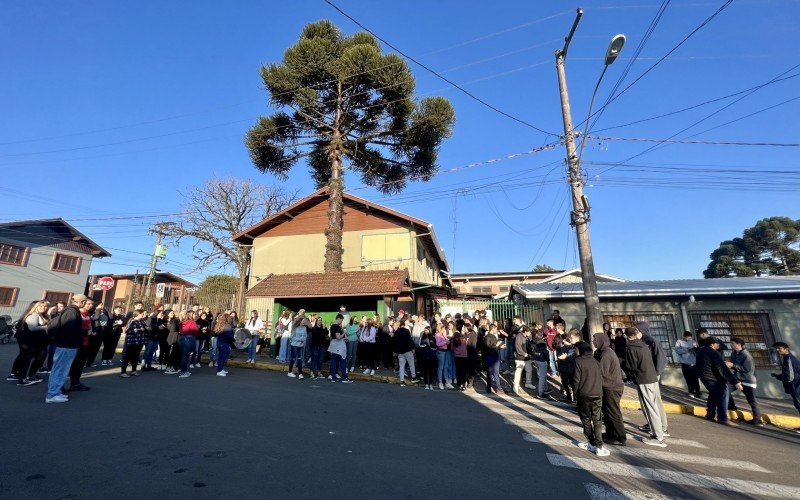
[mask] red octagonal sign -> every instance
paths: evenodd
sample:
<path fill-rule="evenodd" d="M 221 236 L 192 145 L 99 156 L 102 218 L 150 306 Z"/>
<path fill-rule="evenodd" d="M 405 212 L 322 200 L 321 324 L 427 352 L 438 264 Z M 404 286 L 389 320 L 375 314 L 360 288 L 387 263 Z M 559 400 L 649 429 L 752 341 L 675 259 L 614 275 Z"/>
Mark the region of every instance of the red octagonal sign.
<path fill-rule="evenodd" d="M 115 284 L 115 280 L 111 277 L 103 277 L 98 280 L 97 285 L 101 290 L 107 291 L 113 288 Z"/>

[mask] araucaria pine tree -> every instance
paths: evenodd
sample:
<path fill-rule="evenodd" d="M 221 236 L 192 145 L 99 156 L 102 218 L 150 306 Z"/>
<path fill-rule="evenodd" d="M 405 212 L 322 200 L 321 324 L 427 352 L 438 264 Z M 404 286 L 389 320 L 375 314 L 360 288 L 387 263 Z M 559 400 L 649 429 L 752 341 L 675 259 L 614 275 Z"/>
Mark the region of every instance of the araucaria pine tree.
<path fill-rule="evenodd" d="M 360 32 L 347 37 L 330 21 L 325 20 L 306 25 L 297 43 L 286 50 L 282 62 L 262 67 L 261 73 L 271 104 L 277 110 L 272 115 L 260 118 L 248 133 L 245 142 L 254 165 L 263 172 L 269 172 L 285 179 L 293 166 L 304 157 L 318 188 L 328 185 L 330 193 L 324 271 L 342 271 L 343 189 L 343 170 L 345 166 L 365 183 L 387 193 L 401 192 L 408 180 L 427 180 L 437 171 L 438 147 L 451 133 L 456 116 L 450 102 L 442 97 L 433 97 L 417 100 L 414 96 L 415 81 L 406 63 L 396 54 L 383 54 L 377 41 L 371 34 Z"/>

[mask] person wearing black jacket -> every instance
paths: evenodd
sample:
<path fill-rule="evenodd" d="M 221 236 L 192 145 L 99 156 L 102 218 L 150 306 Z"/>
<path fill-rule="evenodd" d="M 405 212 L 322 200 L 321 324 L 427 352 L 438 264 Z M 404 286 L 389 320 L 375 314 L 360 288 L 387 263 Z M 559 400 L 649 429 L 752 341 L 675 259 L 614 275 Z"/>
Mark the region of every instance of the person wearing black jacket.
<path fill-rule="evenodd" d="M 96 366 L 95 362 L 104 338 L 111 329 L 111 315 L 100 301 L 97 305 L 91 317 L 91 330 L 89 336 L 89 344 L 87 347 L 87 354 L 86 367 L 88 368 Z"/>
<path fill-rule="evenodd" d="M 103 342 L 102 358 L 101 365 L 109 366 L 113 364 L 113 360 L 123 329 L 128 324 L 125 320 L 125 315 L 121 306 L 114 307 L 113 313 L 110 319 L 110 326 L 104 335 Z"/>
<path fill-rule="evenodd" d="M 600 363 L 592 357 L 592 347 L 586 342 L 580 341 L 574 344 L 579 354 L 575 360 L 574 378 L 578 412 L 583 426 L 584 434 L 589 442 L 578 442 L 578 446 L 600 456 L 608 456 L 610 453 L 603 445 L 601 418 L 602 386 L 602 375 Z"/>
<path fill-rule="evenodd" d="M 712 337 L 708 337 L 704 346 L 699 349 L 696 361 L 697 370 L 701 381 L 708 391 L 706 420 L 714 421 L 716 413 L 716 421 L 721 424 L 731 426 L 737 426 L 728 420 L 728 409 L 729 389 L 728 384 L 734 385 L 740 391 L 744 388 L 725 363 L 724 359 L 718 351 L 720 347 L 719 341 Z"/>
<path fill-rule="evenodd" d="M 163 312 L 164 310 L 164 305 L 156 305 L 153 309 L 149 316 L 144 321 L 145 326 L 147 333 L 147 341 L 142 362 L 144 366 L 141 371 L 152 371 L 156 370 L 152 366 L 152 362 L 157 349 L 159 345 L 158 339 L 159 335 L 159 324 L 164 318 Z"/>
<path fill-rule="evenodd" d="M 610 338 L 606 332 L 595 334 L 594 339 L 595 351 L 594 356 L 599 363 L 602 376 L 602 413 L 606 431 L 603 437 L 603 441 L 612 444 L 626 446 L 626 433 L 620 406 L 620 401 L 624 390 L 619 359 L 610 346 Z"/>
<path fill-rule="evenodd" d="M 659 379 L 661 376 L 668 362 L 665 352 L 658 341 L 650 335 L 650 326 L 648 322 L 639 322 L 636 327 L 642 334 L 641 339 L 648 347 L 651 353 L 653 359 L 653 363 Z"/>
<path fill-rule="evenodd" d="M 64 403 L 68 401 L 68 396 L 62 394 L 62 389 L 70 368 L 77 355 L 78 349 L 82 348 L 84 336 L 86 332 L 83 328 L 80 308 L 86 304 L 87 296 L 79 294 L 72 297 L 72 302 L 60 315 L 53 319 L 48 327 L 48 334 L 55 338 L 56 350 L 53 364 L 49 378 L 47 394 L 45 399 L 45 403 Z"/>
<path fill-rule="evenodd" d="M 647 345 L 641 341 L 642 333 L 635 327 L 630 327 L 625 329 L 626 341 L 626 359 L 625 363 L 629 376 L 637 386 L 638 393 L 642 410 L 648 423 L 646 428 L 649 429 L 650 437 L 642 440 L 645 444 L 663 448 L 667 446 L 664 438 L 666 434 L 667 423 L 659 388 L 658 375 L 655 368 L 651 352 Z"/>
<path fill-rule="evenodd" d="M 400 320 L 399 325 L 392 339 L 394 352 L 398 355 L 400 385 L 404 386 L 406 364 L 409 365 L 412 380 L 416 380 L 416 373 L 414 355 L 414 343 L 409 329 L 407 328 L 405 320 Z"/>

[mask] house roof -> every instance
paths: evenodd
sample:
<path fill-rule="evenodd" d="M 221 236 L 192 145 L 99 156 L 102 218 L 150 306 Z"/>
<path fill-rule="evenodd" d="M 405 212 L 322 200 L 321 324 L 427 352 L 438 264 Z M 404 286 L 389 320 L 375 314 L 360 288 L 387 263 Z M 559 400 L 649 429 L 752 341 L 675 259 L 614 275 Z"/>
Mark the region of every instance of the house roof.
<path fill-rule="evenodd" d="M 386 270 L 283 274 L 273 274 L 260 281 L 247 292 L 247 297 L 264 297 L 287 298 L 359 296 L 397 295 L 410 290 L 408 272 L 404 269 L 398 270 Z"/>
<path fill-rule="evenodd" d="M 771 295 L 800 294 L 800 276 L 794 277 L 765 277 L 697 279 L 650 281 L 607 282 L 598 282 L 598 295 L 602 298 L 643 297 L 671 297 L 741 295 Z M 583 291 L 581 282 L 571 282 L 569 283 L 546 283 L 516 284 L 512 286 L 512 290 L 529 299 L 583 298 Z"/>
<path fill-rule="evenodd" d="M 234 236 L 233 240 L 241 244 L 250 245 L 254 239 L 273 227 L 292 219 L 296 214 L 307 210 L 321 201 L 328 198 L 329 187 L 325 186 L 281 211 L 265 219 Z M 345 192 L 342 197 L 345 203 L 349 202 L 354 205 L 363 206 L 409 223 L 417 230 L 423 229 L 426 233 L 419 236 L 428 240 L 428 246 L 436 252 L 436 256 L 442 270 L 448 271 L 449 267 L 444 252 L 435 235 L 433 225 L 425 221 Z"/>
<path fill-rule="evenodd" d="M 541 283 L 548 283 L 555 282 L 563 278 L 572 275 L 581 276 L 581 269 L 576 268 L 569 270 L 561 271 L 541 281 Z M 600 280 L 608 282 L 624 282 L 625 280 L 614 276 L 603 274 L 595 274 Z"/>
<path fill-rule="evenodd" d="M 172 273 L 166 272 L 158 272 L 155 276 L 155 283 L 179 283 L 187 287 L 197 287 L 197 285 Z M 114 274 L 109 275 L 116 280 L 132 280 L 138 276 L 138 279 L 142 279 L 147 275 L 143 273 L 141 274 Z M 107 275 L 95 275 L 98 277 L 109 276 Z M 90 276 L 91 278 L 95 276 Z"/>
<path fill-rule="evenodd" d="M 492 272 L 470 273 L 465 273 L 451 274 L 450 277 L 455 280 L 460 280 L 472 278 L 488 279 L 495 278 L 511 278 L 520 276 L 523 277 L 548 277 L 552 275 L 561 273 L 564 271 L 559 271 L 536 272 L 532 271 L 508 272 Z"/>
<path fill-rule="evenodd" d="M 91 254 L 96 257 L 110 257 L 111 254 L 61 218 L 53 218 L 51 219 L 46 219 L 28 220 L 0 223 L 0 228 L 2 228 L 19 231 L 20 235 L 19 239 L 35 243 L 37 237 L 44 238 L 44 235 L 29 233 L 20 230 L 19 228 L 34 226 L 45 226 L 58 234 L 63 235 L 66 241 L 71 241 L 85 246 L 89 248 Z"/>

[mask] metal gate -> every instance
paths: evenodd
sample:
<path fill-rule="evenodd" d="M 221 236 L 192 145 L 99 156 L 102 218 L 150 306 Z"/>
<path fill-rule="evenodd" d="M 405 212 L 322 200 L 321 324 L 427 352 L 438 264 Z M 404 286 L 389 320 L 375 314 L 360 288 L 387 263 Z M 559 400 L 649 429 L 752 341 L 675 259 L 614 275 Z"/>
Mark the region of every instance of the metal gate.
<path fill-rule="evenodd" d="M 471 313 L 476 310 L 484 310 L 491 311 L 491 315 L 492 319 L 507 322 L 518 315 L 527 324 L 533 324 L 534 322 L 543 323 L 543 310 L 541 306 L 533 304 L 519 305 L 513 302 L 504 300 L 455 300 L 446 299 L 438 301 L 439 311 L 444 314 L 458 312 L 463 313 Z"/>

